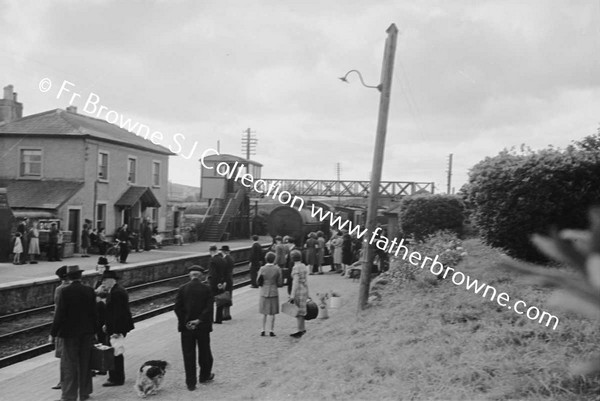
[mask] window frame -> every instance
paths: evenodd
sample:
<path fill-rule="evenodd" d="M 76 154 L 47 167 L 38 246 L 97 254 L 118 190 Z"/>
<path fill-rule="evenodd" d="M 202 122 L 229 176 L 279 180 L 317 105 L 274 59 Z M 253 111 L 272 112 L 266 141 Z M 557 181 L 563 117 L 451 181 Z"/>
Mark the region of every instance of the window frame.
<path fill-rule="evenodd" d="M 127 183 L 130 184 L 135 184 L 137 183 L 138 163 L 138 159 L 136 156 L 128 155 L 127 160 Z M 133 180 L 130 180 L 131 172 L 130 166 L 131 167 L 130 161 L 134 161 L 134 165 Z"/>
<path fill-rule="evenodd" d="M 152 179 L 151 177 L 152 183 L 152 187 L 159 188 L 162 186 L 160 184 L 161 180 L 161 170 L 162 164 L 160 160 L 152 160 Z M 154 170 L 155 166 L 158 166 L 158 172 L 157 177 L 158 179 L 156 183 L 155 179 L 155 172 Z"/>
<path fill-rule="evenodd" d="M 99 201 L 96 203 L 95 220 L 95 227 L 98 231 L 103 227 L 106 231 L 107 227 L 107 218 L 108 202 L 103 201 Z M 103 205 L 103 219 L 99 219 L 99 208 L 102 207 Z M 99 223 L 101 222 L 103 223 L 100 227 Z"/>
<path fill-rule="evenodd" d="M 18 177 L 21 179 L 28 179 L 35 180 L 42 179 L 43 175 L 44 167 L 44 153 L 43 148 L 39 147 L 24 146 L 17 149 L 19 150 L 18 157 Z M 39 161 L 40 169 L 40 173 L 36 175 L 32 174 L 24 174 L 24 170 L 23 153 L 25 151 L 40 151 L 40 163 Z"/>
<path fill-rule="evenodd" d="M 110 154 L 108 151 L 100 150 L 98 152 L 97 180 L 101 182 L 108 182 L 109 180 L 110 168 Z M 100 175 L 101 163 L 100 165 L 101 159 L 101 155 L 106 155 L 106 177 L 102 178 Z"/>

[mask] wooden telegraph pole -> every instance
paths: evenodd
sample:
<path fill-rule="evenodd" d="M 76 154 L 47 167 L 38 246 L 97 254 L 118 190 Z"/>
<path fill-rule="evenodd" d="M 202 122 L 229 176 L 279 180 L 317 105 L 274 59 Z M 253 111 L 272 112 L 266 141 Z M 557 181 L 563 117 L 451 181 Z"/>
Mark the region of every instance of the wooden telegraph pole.
<path fill-rule="evenodd" d="M 447 173 L 447 194 L 451 194 L 451 183 L 452 171 L 453 157 L 453 153 L 449 154 L 448 170 Z"/>
<path fill-rule="evenodd" d="M 370 240 L 370 233 L 374 232 L 376 228 L 379 191 L 384 154 L 389 108 L 391 93 L 391 87 L 398 30 L 394 23 L 385 31 L 388 35 L 385 46 L 381 78 L 381 93 L 374 153 L 371 176 L 367 215 L 368 241 Z M 361 273 L 361 277 L 359 291 L 359 302 L 358 307 L 359 311 L 365 308 L 368 300 L 372 266 L 375 253 L 375 244 L 364 243 L 367 251 L 363 253 L 363 268 Z"/>

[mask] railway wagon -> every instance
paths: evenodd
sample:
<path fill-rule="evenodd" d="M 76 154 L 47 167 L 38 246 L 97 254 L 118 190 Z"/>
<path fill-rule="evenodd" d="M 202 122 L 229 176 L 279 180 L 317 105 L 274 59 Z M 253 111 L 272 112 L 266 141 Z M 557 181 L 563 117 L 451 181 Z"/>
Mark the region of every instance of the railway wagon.
<path fill-rule="evenodd" d="M 329 225 L 311 216 L 310 212 L 306 210 L 300 210 L 287 206 L 279 206 L 271 211 L 268 218 L 268 229 L 269 235 L 274 236 L 278 235 L 283 236 L 287 235 L 292 237 L 297 246 L 302 247 L 308 233 L 312 232 L 323 231 L 327 235 L 329 231 Z"/>

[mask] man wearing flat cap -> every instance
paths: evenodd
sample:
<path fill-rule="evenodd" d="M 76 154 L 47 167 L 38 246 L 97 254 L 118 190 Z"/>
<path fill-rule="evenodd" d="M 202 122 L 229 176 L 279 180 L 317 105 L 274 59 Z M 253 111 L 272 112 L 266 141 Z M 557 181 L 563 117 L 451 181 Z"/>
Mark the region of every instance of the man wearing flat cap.
<path fill-rule="evenodd" d="M 218 253 L 218 249 L 216 245 L 212 245 L 209 249 L 210 257 L 209 265 L 208 280 L 213 296 L 225 291 L 226 283 L 225 284 L 226 263 L 221 254 Z M 217 306 L 214 323 L 221 324 L 223 320 L 223 306 Z"/>
<path fill-rule="evenodd" d="M 106 345 L 110 345 L 108 338 L 103 330 L 106 323 L 106 302 L 108 295 L 108 290 L 102 284 L 102 276 L 104 272 L 110 270 L 110 266 L 106 258 L 100 256 L 96 265 L 96 271 L 101 275 L 95 282 L 93 286 L 96 294 L 97 322 L 96 320 L 96 334 L 97 342 Z M 96 372 L 98 374 L 103 375 L 107 372 Z"/>
<path fill-rule="evenodd" d="M 91 350 L 94 340 L 94 330 L 96 319 L 95 293 L 92 288 L 81 284 L 82 270 L 76 265 L 66 267 L 66 276 L 70 283 L 61 290 L 59 297 L 51 331 L 51 341 L 57 337 L 61 337 L 62 345 L 60 368 L 61 372 L 61 378 L 62 400 L 77 400 L 78 396 L 80 400 L 87 400 L 92 392 L 92 378 L 90 366 Z"/>
<path fill-rule="evenodd" d="M 102 329 L 110 339 L 122 339 L 135 327 L 129 305 L 129 298 L 126 290 L 117 282 L 118 276 L 116 272 L 111 270 L 105 270 L 102 276 L 102 286 L 106 289 L 107 293 L 105 315 L 105 324 Z M 103 385 L 104 387 L 117 386 L 123 385 L 125 381 L 124 358 L 124 354 L 115 355 L 114 369 L 109 370 L 108 380 Z"/>
<path fill-rule="evenodd" d="M 210 333 L 212 329 L 213 306 L 214 300 L 210 287 L 203 283 L 209 270 L 196 264 L 188 268 L 190 281 L 179 288 L 176 298 L 174 310 L 178 320 L 178 330 L 181 334 L 181 341 L 187 389 L 191 391 L 195 390 L 197 382 L 206 383 L 213 380 L 215 376 L 212 372 L 213 358 L 210 346 Z M 197 379 L 196 363 L 198 363 L 200 371 Z M 196 362 L 196 346 L 199 359 Z"/>

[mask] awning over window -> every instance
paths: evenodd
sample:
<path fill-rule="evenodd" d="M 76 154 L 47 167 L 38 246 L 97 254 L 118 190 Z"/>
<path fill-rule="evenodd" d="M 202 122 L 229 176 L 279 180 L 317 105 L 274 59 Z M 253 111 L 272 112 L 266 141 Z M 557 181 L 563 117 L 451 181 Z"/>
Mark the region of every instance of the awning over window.
<path fill-rule="evenodd" d="M 130 186 L 123 194 L 115 204 L 115 206 L 123 208 L 129 208 L 139 201 L 140 201 L 143 208 L 148 207 L 152 207 L 157 208 L 161 206 L 156 197 L 152 192 L 151 188 L 147 187 L 134 186 Z"/>
<path fill-rule="evenodd" d="M 70 199 L 83 187 L 84 183 L 76 181 L 52 180 L 0 180 L 0 187 L 6 187 L 9 207 L 15 210 L 22 209 L 44 209 L 53 213 Z"/>

